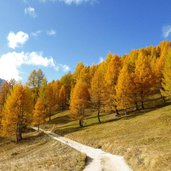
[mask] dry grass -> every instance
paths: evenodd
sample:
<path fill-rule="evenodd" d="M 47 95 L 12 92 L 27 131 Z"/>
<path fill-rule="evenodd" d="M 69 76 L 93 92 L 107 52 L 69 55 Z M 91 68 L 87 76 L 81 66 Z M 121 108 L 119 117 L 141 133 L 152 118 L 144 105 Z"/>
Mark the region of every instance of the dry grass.
<path fill-rule="evenodd" d="M 44 170 L 53 171 L 59 170 L 57 171 L 81 171 L 83 168 L 85 164 L 85 160 L 86 156 L 75 150 L 54 140 L 53 140 L 42 133 L 32 132 L 25 134 L 25 138 L 23 142 L 19 144 L 14 143 L 16 142 L 12 142 L 9 140 L 0 138 L 0 170 L 7 171 L 40 171 Z"/>
<path fill-rule="evenodd" d="M 49 128 L 58 133 L 62 134 L 69 138 L 76 140 L 80 142 L 94 147 L 101 148 L 106 151 L 116 154 L 123 155 L 126 159 L 132 168 L 137 171 L 171 171 L 171 106 L 167 106 L 159 109 L 153 109 L 153 111 L 142 111 L 128 117 L 124 117 L 120 119 L 114 119 L 114 115 L 103 115 L 102 119 L 104 123 L 100 124 L 97 123 L 97 119 L 95 113 L 88 113 L 90 114 L 85 122 L 87 126 L 81 129 L 78 127 L 78 123 L 74 121 L 67 117 L 68 111 L 62 112 L 64 113 L 57 114 L 49 124 L 44 127 Z"/>

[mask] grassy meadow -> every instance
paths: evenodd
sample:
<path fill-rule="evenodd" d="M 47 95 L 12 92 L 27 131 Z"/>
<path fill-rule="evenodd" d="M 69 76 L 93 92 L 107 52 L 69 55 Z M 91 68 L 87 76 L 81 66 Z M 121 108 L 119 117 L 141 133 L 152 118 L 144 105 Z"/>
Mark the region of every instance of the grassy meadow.
<path fill-rule="evenodd" d="M 73 149 L 50 138 L 42 133 L 40 133 L 33 131 L 28 131 L 30 132 L 24 134 L 24 139 L 21 143 L 17 144 L 17 143 L 10 140 L 4 139 L 0 136 L 0 170 L 5 171 L 45 171 L 45 170 L 52 171 L 58 170 L 59 171 L 80 171 L 84 168 L 86 157 L 85 155 Z"/>
<path fill-rule="evenodd" d="M 62 112 L 57 114 L 52 117 L 52 120 L 45 125 L 43 125 L 43 128 L 53 131 L 57 133 L 66 137 L 94 147 L 103 149 L 105 151 L 118 155 L 123 155 L 133 170 L 138 171 L 170 171 L 171 169 L 171 105 L 163 107 L 157 107 L 131 113 L 127 116 L 115 117 L 115 114 L 110 114 L 102 113 L 101 116 L 102 123 L 98 125 L 98 121 L 96 116 L 97 112 L 91 110 L 87 110 L 87 116 L 84 122 L 85 126 L 83 128 L 79 128 L 78 121 L 75 121 L 68 117 L 69 111 Z"/>

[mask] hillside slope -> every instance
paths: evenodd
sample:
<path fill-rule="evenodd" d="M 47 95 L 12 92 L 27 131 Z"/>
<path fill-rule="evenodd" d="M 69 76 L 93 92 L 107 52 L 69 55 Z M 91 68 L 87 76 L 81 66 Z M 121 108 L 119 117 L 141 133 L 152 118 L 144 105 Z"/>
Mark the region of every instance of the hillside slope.
<path fill-rule="evenodd" d="M 125 157 L 127 161 L 134 170 L 139 171 L 145 171 L 143 170 L 152 171 L 171 171 L 171 110 L 171 106 L 167 106 L 162 108 L 151 111 L 142 111 L 138 112 L 138 114 L 123 118 L 119 120 L 112 121 L 100 124 L 97 124 L 97 120 L 94 113 L 85 121 L 87 126 L 82 129 L 78 128 L 78 124 L 76 121 L 72 121 L 67 115 L 69 111 L 55 115 L 58 116 L 52 120 L 50 125 L 46 125 L 46 128 L 50 128 L 55 132 L 62 134 L 71 139 L 75 140 L 84 144 L 92 146 L 117 155 L 121 155 Z M 114 117 L 111 115 L 103 115 L 101 120 L 105 121 L 109 118 Z"/>
<path fill-rule="evenodd" d="M 10 140 L 0 138 L 0 170 L 9 171 L 24 171 L 22 170 L 28 171 L 32 171 L 36 170 L 41 171 L 47 170 L 52 171 L 56 170 L 61 171 L 80 171 L 84 168 L 85 160 L 85 155 L 80 153 L 77 151 L 50 138 L 42 133 L 32 132 L 25 134 L 25 138 L 22 143 L 16 144 L 15 142 L 11 142 Z"/>

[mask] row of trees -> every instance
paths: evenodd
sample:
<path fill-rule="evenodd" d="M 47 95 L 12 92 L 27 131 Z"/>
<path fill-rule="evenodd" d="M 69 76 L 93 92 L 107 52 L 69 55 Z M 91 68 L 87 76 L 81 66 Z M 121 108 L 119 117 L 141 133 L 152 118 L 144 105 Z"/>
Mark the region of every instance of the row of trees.
<path fill-rule="evenodd" d="M 72 76 L 74 81 L 71 97 L 70 109 L 72 117 L 79 120 L 80 126 L 83 126 L 83 120 L 85 116 L 85 110 L 90 107 L 97 110 L 97 117 L 99 122 L 101 122 L 100 117 L 100 112 L 103 111 L 107 112 L 114 113 L 119 116 L 119 110 L 124 110 L 127 115 L 127 109 L 134 107 L 137 111 L 145 108 L 144 103 L 151 98 L 155 98 L 155 96 L 159 94 L 165 104 L 165 98 L 171 95 L 171 48 L 171 42 L 161 42 L 159 46 L 153 47 L 153 46 L 141 49 L 131 51 L 129 55 L 125 55 L 121 57 L 109 53 L 105 61 L 97 65 L 94 65 L 90 67 L 85 66 L 81 63 L 78 64 Z"/>
<path fill-rule="evenodd" d="M 48 116 L 50 120 L 53 114 L 58 111 L 62 111 L 68 108 L 69 103 L 70 91 L 70 84 L 67 82 L 71 74 L 68 74 L 61 79 L 61 81 L 58 80 L 47 83 L 46 78 L 40 68 L 38 71 L 34 70 L 29 76 L 28 81 L 26 85 L 22 85 L 21 83 L 16 83 L 13 79 L 9 82 L 5 81 L 1 86 L 0 91 L 0 127 L 3 131 L 4 135 L 9 136 L 16 136 L 16 141 L 18 142 L 22 140 L 22 134 L 25 128 L 29 125 L 37 125 L 39 129 L 39 125 L 45 122 Z"/>
<path fill-rule="evenodd" d="M 120 56 L 109 53 L 105 60 L 100 64 L 89 66 L 84 66 L 83 62 L 77 65 L 73 74 L 69 73 L 65 75 L 59 80 L 54 81 L 47 83 L 46 77 L 40 69 L 38 71 L 34 70 L 29 76 L 27 84 L 24 86 L 13 81 L 7 82 L 5 81 L 1 87 L 0 92 L 0 127 L 3 128 L 4 133 L 8 135 L 16 135 L 17 142 L 21 140 L 23 129 L 28 125 L 33 124 L 39 126 L 48 117 L 50 121 L 52 115 L 62 110 L 70 109 L 70 116 L 79 121 L 80 126 L 83 126 L 83 121 L 85 117 L 85 109 L 92 108 L 97 111 L 97 117 L 99 122 L 101 122 L 100 115 L 102 111 L 113 113 L 118 116 L 123 109 L 127 115 L 127 108 L 133 107 L 137 110 L 144 109 L 145 107 L 144 103 L 151 97 L 159 94 L 165 103 L 165 98 L 171 95 L 171 49 L 171 42 L 162 42 L 159 46 L 153 47 L 153 46 L 137 50 L 131 51 L 129 55 Z"/>

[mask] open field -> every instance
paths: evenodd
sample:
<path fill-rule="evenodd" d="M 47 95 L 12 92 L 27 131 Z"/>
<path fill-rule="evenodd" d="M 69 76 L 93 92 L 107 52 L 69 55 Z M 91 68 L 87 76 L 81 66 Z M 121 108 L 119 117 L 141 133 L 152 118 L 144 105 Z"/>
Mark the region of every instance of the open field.
<path fill-rule="evenodd" d="M 86 156 L 77 151 L 50 138 L 42 133 L 32 132 L 31 132 L 24 134 L 25 138 L 22 143 L 16 144 L 16 143 L 6 139 L 0 138 L 0 170 L 9 171 L 24 171 L 22 170 L 29 171 L 45 170 L 56 171 L 54 170 L 63 171 L 80 171 L 84 168 Z"/>
<path fill-rule="evenodd" d="M 56 114 L 53 118 L 52 121 L 45 125 L 44 128 L 49 129 L 57 133 L 65 136 L 72 139 L 80 142 L 97 148 L 101 148 L 105 151 L 109 152 L 113 154 L 123 155 L 126 159 L 129 164 L 134 170 L 143 171 L 170 171 L 171 169 L 171 106 L 168 106 L 160 108 L 154 108 L 150 111 L 148 110 L 140 111 L 133 113 L 129 116 L 120 118 L 114 118 L 113 114 L 108 115 L 103 113 L 102 118 L 103 123 L 99 124 L 97 123 L 96 112 L 87 111 L 89 115 L 85 121 L 85 128 L 79 128 L 77 121 L 73 121 L 68 117 L 69 111 L 64 111 L 66 112 Z"/>

